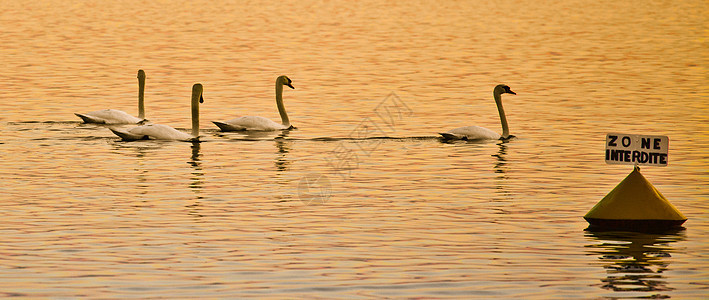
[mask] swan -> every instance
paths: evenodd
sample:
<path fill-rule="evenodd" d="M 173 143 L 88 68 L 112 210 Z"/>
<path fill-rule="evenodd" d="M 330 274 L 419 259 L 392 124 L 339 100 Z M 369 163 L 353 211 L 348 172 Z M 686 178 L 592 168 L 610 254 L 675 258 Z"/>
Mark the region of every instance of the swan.
<path fill-rule="evenodd" d="M 112 132 L 126 141 L 142 140 L 146 139 L 165 140 L 198 141 L 199 133 L 199 104 L 204 102 L 202 94 L 203 90 L 203 86 L 198 83 L 193 85 L 191 102 L 192 122 L 192 128 L 191 135 L 177 130 L 169 126 L 158 124 L 153 124 L 143 125 L 124 130 L 109 128 Z"/>
<path fill-rule="evenodd" d="M 477 126 L 472 126 L 462 127 L 450 130 L 444 133 L 438 133 L 446 140 L 476 140 L 499 139 L 506 140 L 515 136 L 510 135 L 508 125 L 503 106 L 502 105 L 501 95 L 505 93 L 516 95 L 516 93 L 511 90 L 509 86 L 503 84 L 499 84 L 494 88 L 493 93 L 494 98 L 497 105 L 503 131 L 502 135 L 499 134 L 489 129 Z"/>
<path fill-rule="evenodd" d="M 137 118 L 123 111 L 112 109 L 105 109 L 82 114 L 76 113 L 74 114 L 81 118 L 86 123 L 111 124 L 136 124 L 145 122 L 144 103 L 144 92 L 146 76 L 144 70 L 139 70 L 137 76 L 139 83 L 138 106 L 139 115 Z"/>
<path fill-rule="evenodd" d="M 294 90 L 291 79 L 284 75 L 277 77 L 275 86 L 276 90 L 276 101 L 278 110 L 282 120 L 282 124 L 277 123 L 269 119 L 258 116 L 245 116 L 222 122 L 214 121 L 212 122 L 223 131 L 269 131 L 293 129 L 295 128 L 290 123 L 283 102 L 282 94 L 284 84 Z"/>

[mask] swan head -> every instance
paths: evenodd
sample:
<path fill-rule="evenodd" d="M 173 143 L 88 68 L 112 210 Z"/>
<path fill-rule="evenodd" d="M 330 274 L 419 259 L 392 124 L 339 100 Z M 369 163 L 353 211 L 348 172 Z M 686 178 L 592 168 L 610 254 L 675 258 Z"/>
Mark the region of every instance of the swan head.
<path fill-rule="evenodd" d="M 494 90 L 494 94 L 496 94 L 500 95 L 506 93 L 507 93 L 515 95 L 517 94 L 511 90 L 509 86 L 504 84 L 499 84 L 501 85 L 497 85 Z"/>
<path fill-rule="evenodd" d="M 146 77 L 146 76 L 145 72 L 141 69 L 139 70 L 138 71 L 137 78 L 141 79 L 145 79 Z"/>
<path fill-rule="evenodd" d="M 291 79 L 284 75 L 278 77 L 277 81 L 281 82 L 282 84 L 287 86 L 291 88 L 291 89 L 295 89 L 294 88 L 292 84 L 292 80 Z"/>
<path fill-rule="evenodd" d="M 199 99 L 199 103 L 203 103 L 204 102 L 202 92 L 203 94 L 203 88 L 202 84 L 198 83 L 197 83 L 193 85 L 192 94 L 193 99 L 198 97 Z"/>

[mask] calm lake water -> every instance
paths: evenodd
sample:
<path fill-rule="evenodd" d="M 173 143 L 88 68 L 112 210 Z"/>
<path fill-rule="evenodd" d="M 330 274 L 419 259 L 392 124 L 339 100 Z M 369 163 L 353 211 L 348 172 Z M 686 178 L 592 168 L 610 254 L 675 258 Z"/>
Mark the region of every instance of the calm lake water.
<path fill-rule="evenodd" d="M 657 298 L 700 299 L 709 296 L 709 93 L 706 1 L 414 1 L 390 3 L 379 1 L 303 1 L 3 1 L 0 16 L 3 70 L 0 109 L 0 196 L 3 206 L 0 245 L 0 295 L 27 298 L 339 298 L 362 299 L 401 298 Z M 688 219 L 682 231 L 662 234 L 587 231 L 583 215 L 630 172 L 633 167 L 604 164 L 604 140 L 607 132 L 666 135 L 671 139 L 668 167 L 643 167 L 642 172 Z M 137 69 L 147 71 L 146 114 L 149 120 L 189 131 L 191 84 L 203 83 L 205 103 L 201 105 L 201 143 L 143 141 L 122 143 L 106 126 L 83 124 L 72 114 L 113 107 L 137 115 Z M 274 80 L 279 75 L 289 75 L 296 89 L 284 91 L 285 105 L 297 130 L 262 134 L 222 133 L 210 122 L 254 114 L 279 120 L 274 99 Z M 471 124 L 501 131 L 491 89 L 498 83 L 506 83 L 518 94 L 502 96 L 514 139 L 508 142 L 442 143 L 436 133 Z"/>

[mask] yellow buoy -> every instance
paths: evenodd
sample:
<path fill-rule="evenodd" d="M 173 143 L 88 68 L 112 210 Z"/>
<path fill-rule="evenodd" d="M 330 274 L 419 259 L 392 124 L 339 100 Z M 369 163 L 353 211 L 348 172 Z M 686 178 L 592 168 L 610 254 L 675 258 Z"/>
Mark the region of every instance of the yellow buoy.
<path fill-rule="evenodd" d="M 590 224 L 592 228 L 598 228 L 624 230 L 661 230 L 679 227 L 688 219 L 674 207 L 640 172 L 637 165 L 632 172 L 587 213 L 584 217 Z"/>

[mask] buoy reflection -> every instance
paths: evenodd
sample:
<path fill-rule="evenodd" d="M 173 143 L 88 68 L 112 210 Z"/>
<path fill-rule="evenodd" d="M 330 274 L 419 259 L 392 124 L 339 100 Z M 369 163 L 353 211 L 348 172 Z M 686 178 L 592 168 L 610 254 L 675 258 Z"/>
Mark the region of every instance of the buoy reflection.
<path fill-rule="evenodd" d="M 675 230 L 675 231 L 658 234 L 631 232 L 607 231 L 587 231 L 586 235 L 594 243 L 585 247 L 592 248 L 591 252 L 596 254 L 606 272 L 607 276 L 601 279 L 601 288 L 618 292 L 660 292 L 674 290 L 668 285 L 668 280 L 664 272 L 669 269 L 670 259 L 676 250 L 671 244 L 685 239 L 684 230 Z M 670 297 L 667 295 L 653 294 L 648 296 L 653 298 L 660 297 Z"/>

